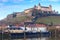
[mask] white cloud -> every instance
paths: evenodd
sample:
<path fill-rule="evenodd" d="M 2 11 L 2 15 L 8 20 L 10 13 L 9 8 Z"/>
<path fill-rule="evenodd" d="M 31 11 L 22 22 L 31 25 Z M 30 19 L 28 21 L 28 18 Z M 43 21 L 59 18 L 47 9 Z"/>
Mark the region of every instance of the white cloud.
<path fill-rule="evenodd" d="M 20 2 L 21 2 L 25 0 L 0 0 L 0 3 L 9 2 L 17 2 L 15 3 Z"/>
<path fill-rule="evenodd" d="M 35 2 L 37 0 L 30 0 L 30 2 Z"/>
<path fill-rule="evenodd" d="M 0 2 L 0 6 L 3 6 L 5 4 L 1 3 Z"/>
<path fill-rule="evenodd" d="M 13 0 L 13 2 L 21 2 L 25 0 L 23 0 Z"/>
<path fill-rule="evenodd" d="M 56 2 L 60 1 L 60 0 L 38 0 L 41 1 L 45 1 Z"/>
<path fill-rule="evenodd" d="M 48 1 L 56 2 L 60 1 L 60 0 L 50 0 Z"/>
<path fill-rule="evenodd" d="M 0 2 L 8 2 L 10 0 L 0 0 Z"/>
<path fill-rule="evenodd" d="M 2 0 L 3 2 L 7 2 L 9 0 Z"/>
<path fill-rule="evenodd" d="M 18 10 L 20 8 L 20 5 L 9 5 L 9 6 L 2 6 L 0 7 L 0 11 L 4 11 L 4 12 L 10 10 L 10 11 L 15 11 L 17 9 Z M 4 10 L 6 10 L 4 11 Z"/>
<path fill-rule="evenodd" d="M 20 5 L 10 5 L 12 6 L 8 5 L 10 6 L 1 6 L 0 9 L 0 20 L 4 18 L 9 14 L 13 13 L 14 12 L 19 12 L 21 9 Z"/>

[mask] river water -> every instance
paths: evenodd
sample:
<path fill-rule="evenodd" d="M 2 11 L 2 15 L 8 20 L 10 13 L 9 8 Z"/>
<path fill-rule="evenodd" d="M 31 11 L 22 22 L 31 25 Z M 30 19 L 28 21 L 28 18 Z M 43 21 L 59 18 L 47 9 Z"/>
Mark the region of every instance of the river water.
<path fill-rule="evenodd" d="M 60 38 L 53 38 L 45 37 L 41 37 L 39 38 L 24 38 L 26 39 L 22 38 L 12 39 L 11 38 L 5 39 L 0 39 L 1 40 L 60 40 Z"/>

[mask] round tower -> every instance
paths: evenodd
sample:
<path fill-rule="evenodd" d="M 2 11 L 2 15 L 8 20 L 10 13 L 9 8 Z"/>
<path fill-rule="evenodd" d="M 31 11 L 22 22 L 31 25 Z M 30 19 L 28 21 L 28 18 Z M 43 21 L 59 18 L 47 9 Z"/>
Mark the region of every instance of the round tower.
<path fill-rule="evenodd" d="M 38 6 L 34 5 L 34 9 L 38 8 L 36 7 Z"/>
<path fill-rule="evenodd" d="M 49 8 L 52 12 L 52 7 L 53 6 L 49 5 Z"/>
<path fill-rule="evenodd" d="M 40 2 L 37 7 L 38 10 L 42 9 L 41 8 Z"/>
<path fill-rule="evenodd" d="M 40 2 L 38 5 L 40 6 Z"/>

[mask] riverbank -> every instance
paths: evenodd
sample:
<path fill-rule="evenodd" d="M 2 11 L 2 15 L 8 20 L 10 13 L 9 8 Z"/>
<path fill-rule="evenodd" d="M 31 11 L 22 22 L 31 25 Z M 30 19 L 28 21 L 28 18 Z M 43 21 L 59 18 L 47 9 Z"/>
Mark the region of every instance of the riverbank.
<path fill-rule="evenodd" d="M 6 38 L 10 37 L 11 38 L 24 38 L 24 37 L 28 38 L 32 38 L 43 37 L 49 37 L 50 35 L 50 33 L 48 32 L 40 32 L 34 33 L 30 32 L 27 32 L 23 33 L 5 33 L 1 34 L 0 33 L 1 37 Z"/>
<path fill-rule="evenodd" d="M 8 38 L 2 39 L 5 40 L 60 40 L 60 38 L 50 37 L 52 38 L 48 37 L 38 37 L 36 38 L 13 38 L 15 39 Z M 1 38 L 0 40 L 2 40 Z"/>

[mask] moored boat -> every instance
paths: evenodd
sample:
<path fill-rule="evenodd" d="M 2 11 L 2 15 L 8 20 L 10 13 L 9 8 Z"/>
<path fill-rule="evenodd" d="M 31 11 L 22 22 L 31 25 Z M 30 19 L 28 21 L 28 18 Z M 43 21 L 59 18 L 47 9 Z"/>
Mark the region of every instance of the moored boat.
<path fill-rule="evenodd" d="M 27 28 L 23 27 L 16 28 L 12 27 L 14 28 L 6 28 L 8 29 L 4 32 L 8 32 L 9 33 L 11 38 L 22 38 L 26 36 L 27 37 L 37 37 L 44 36 L 42 37 L 46 36 L 49 36 L 50 34 L 51 33 L 47 31 L 46 28 L 42 27 L 38 28 L 40 27 L 36 28 L 26 27 Z"/>

